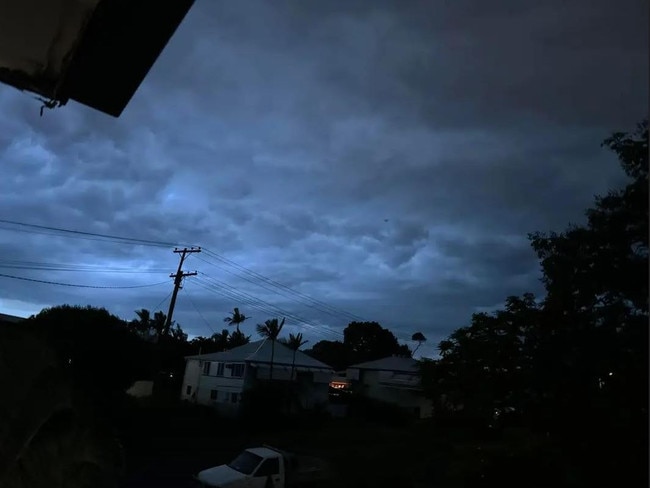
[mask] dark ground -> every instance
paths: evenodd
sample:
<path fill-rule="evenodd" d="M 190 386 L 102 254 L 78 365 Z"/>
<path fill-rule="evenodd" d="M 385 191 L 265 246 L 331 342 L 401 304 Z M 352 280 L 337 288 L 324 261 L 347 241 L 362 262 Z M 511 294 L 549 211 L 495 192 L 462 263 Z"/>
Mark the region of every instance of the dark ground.
<path fill-rule="evenodd" d="M 513 430 L 496 440 L 469 438 L 465 435 L 450 435 L 431 422 L 421 421 L 390 426 L 357 419 L 283 419 L 275 421 L 259 421 L 257 425 L 220 418 L 208 409 L 194 406 L 149 406 L 132 409 L 121 417 L 121 438 L 125 451 L 127 471 L 121 487 L 192 487 L 192 475 L 203 469 L 230 461 L 243 448 L 267 444 L 298 453 L 320 457 L 328 461 L 335 470 L 330 485 L 338 488 L 387 487 L 415 488 L 432 487 L 451 487 L 514 486 L 540 487 L 561 485 L 549 475 L 549 467 L 533 453 L 537 440 L 528 434 Z"/>

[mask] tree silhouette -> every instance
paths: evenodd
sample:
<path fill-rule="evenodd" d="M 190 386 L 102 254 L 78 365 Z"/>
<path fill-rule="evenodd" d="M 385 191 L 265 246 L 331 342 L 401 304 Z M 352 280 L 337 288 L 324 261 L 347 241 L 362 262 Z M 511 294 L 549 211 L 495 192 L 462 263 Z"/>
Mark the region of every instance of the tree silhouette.
<path fill-rule="evenodd" d="M 250 343 L 250 336 L 247 336 L 242 332 L 238 330 L 235 330 L 228 339 L 227 344 L 227 349 L 231 349 L 237 347 Z"/>
<path fill-rule="evenodd" d="M 581 452 L 575 458 L 582 478 L 578 484 L 608 485 L 622 483 L 617 477 L 623 472 L 628 486 L 647 486 L 648 367 L 648 123 L 644 120 L 633 133 L 615 133 L 603 143 L 615 153 L 630 181 L 623 188 L 595 198 L 594 206 L 586 211 L 587 221 L 585 225 L 571 225 L 562 233 L 535 233 L 528 236 L 540 261 L 546 296 L 541 302 L 531 294 L 508 298 L 504 308 L 491 314 L 474 314 L 469 326 L 460 328 L 439 344 L 441 358 L 422 369 L 422 384 L 433 398 L 444 396 L 467 414 L 493 424 L 497 413 L 514 412 L 519 423 L 541 432 L 567 452 Z"/>
<path fill-rule="evenodd" d="M 271 341 L 271 352 L 270 375 L 270 380 L 274 379 L 273 378 L 273 374 L 274 352 L 275 343 L 280 333 L 285 322 L 284 317 L 280 323 L 277 318 L 266 320 L 264 324 L 258 324 L 256 329 L 259 335 Z"/>
<path fill-rule="evenodd" d="M 224 318 L 223 321 L 229 325 L 235 326 L 237 331 L 239 331 L 239 325 L 249 318 L 240 312 L 239 308 L 235 307 L 233 311 L 230 316 Z"/>
<path fill-rule="evenodd" d="M 344 341 L 318 341 L 312 348 L 305 352 L 311 356 L 331 366 L 336 370 L 341 370 L 353 364 L 379 359 L 391 356 L 411 357 L 412 353 L 406 344 L 400 344 L 394 334 L 390 330 L 383 328 L 378 322 L 351 322 L 344 330 Z"/>
<path fill-rule="evenodd" d="M 293 351 L 291 372 L 291 376 L 292 382 L 294 379 L 295 365 L 296 353 L 300 348 L 310 341 L 304 340 L 301 332 L 295 335 L 290 332 L 288 340 L 281 341 L 286 345 Z"/>
<path fill-rule="evenodd" d="M 414 355 L 415 353 L 422 344 L 427 340 L 425 336 L 420 332 L 417 332 L 412 335 L 411 340 L 417 342 L 418 344 L 412 353 Z"/>

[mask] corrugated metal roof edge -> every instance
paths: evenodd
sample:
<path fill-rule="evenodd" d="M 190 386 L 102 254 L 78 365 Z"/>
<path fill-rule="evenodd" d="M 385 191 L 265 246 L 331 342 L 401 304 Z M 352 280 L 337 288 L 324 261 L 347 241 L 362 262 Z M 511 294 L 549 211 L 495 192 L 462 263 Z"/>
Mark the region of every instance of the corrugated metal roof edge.
<path fill-rule="evenodd" d="M 269 361 L 263 361 L 247 359 L 241 360 L 225 360 L 224 362 L 242 363 L 261 364 L 266 364 L 270 365 L 272 363 Z M 325 370 L 334 372 L 334 369 L 330 367 L 317 366 L 313 365 L 306 365 L 298 362 L 294 364 L 297 367 L 306 367 L 308 368 Z M 187 360 L 191 359 L 206 360 L 212 360 L 209 358 L 206 359 L 206 355 L 197 356 L 185 356 L 184 359 Z M 274 361 L 273 364 L 275 366 L 287 366 L 291 367 L 293 363 L 280 363 Z"/>

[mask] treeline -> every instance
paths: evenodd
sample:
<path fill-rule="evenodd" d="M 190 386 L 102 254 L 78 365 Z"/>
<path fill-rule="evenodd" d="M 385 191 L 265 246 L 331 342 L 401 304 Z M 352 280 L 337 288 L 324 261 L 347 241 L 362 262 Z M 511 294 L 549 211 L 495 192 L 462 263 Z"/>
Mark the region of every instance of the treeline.
<path fill-rule="evenodd" d="M 228 327 L 208 337 L 199 336 L 189 340 L 181 325 L 173 323 L 165 335 L 166 314 L 161 311 L 152 312 L 146 309 L 136 310 L 134 319 L 127 321 L 112 314 L 107 309 L 88 306 L 63 305 L 45 309 L 20 324 L 21 329 L 37 333 L 55 352 L 59 365 L 70 373 L 75 383 L 88 394 L 102 398 L 113 395 L 120 396 L 137 380 L 154 380 L 157 392 L 172 398 L 177 398 L 184 372 L 186 356 L 224 351 L 249 343 L 253 335 L 243 332 L 248 317 L 238 308 L 222 319 Z M 393 355 L 412 356 L 408 345 L 400 344 L 393 333 L 376 322 L 352 322 L 344 329 L 342 341 L 320 341 L 305 352 L 338 370 L 353 364 Z M 296 351 L 308 343 L 300 333 L 283 335 L 284 319 L 271 318 L 253 327 L 257 336 L 282 343 Z M 421 332 L 413 336 L 420 343 L 425 340 Z"/>
<path fill-rule="evenodd" d="M 460 328 L 439 344 L 440 359 L 422 364 L 423 383 L 428 395 L 437 402 L 436 418 L 458 419 L 457 425 L 498 428 L 512 427 L 525 428 L 549 441 L 546 449 L 560 449 L 564 465 L 576 466 L 579 482 L 599 486 L 612 486 L 629 479 L 627 486 L 647 486 L 648 434 L 648 126 L 645 120 L 632 134 L 616 133 L 602 143 L 616 154 L 630 181 L 625 187 L 596 198 L 594 206 L 586 211 L 587 224 L 573 225 L 561 233 L 534 233 L 528 237 L 539 258 L 546 295 L 538 298 L 529 293 L 508 298 L 504 308 L 491 314 L 474 314 L 468 326 Z"/>

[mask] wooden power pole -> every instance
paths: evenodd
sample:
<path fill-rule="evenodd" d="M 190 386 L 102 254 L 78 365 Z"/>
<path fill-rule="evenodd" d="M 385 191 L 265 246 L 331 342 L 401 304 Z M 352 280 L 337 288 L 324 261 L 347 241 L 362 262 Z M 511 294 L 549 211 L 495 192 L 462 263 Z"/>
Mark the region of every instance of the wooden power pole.
<path fill-rule="evenodd" d="M 201 252 L 201 247 L 196 248 L 192 247 L 193 248 L 185 248 L 181 249 L 175 248 L 173 252 L 179 254 L 180 254 L 180 261 L 176 274 L 170 274 L 170 277 L 174 278 L 174 289 L 172 295 L 164 329 L 163 332 L 163 336 L 167 336 L 171 326 L 173 313 L 178 292 L 182 287 L 182 281 L 184 277 L 197 275 L 197 272 L 186 273 L 182 271 L 182 266 L 187 255 L 193 253 Z"/>

